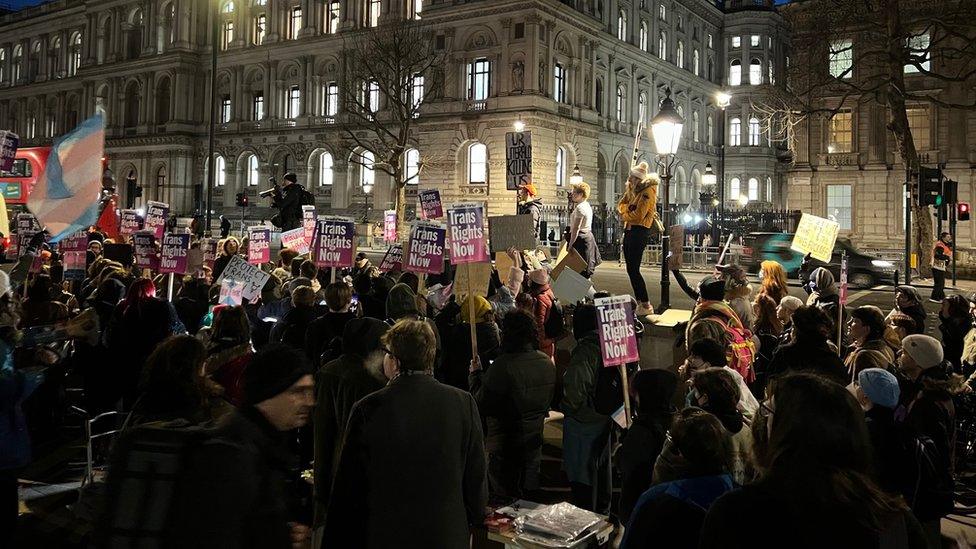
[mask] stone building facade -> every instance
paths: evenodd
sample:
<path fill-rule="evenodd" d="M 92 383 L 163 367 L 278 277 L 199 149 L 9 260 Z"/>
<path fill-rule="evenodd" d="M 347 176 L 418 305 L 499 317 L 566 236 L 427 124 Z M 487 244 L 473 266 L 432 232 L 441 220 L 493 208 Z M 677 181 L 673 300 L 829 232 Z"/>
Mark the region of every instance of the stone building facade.
<path fill-rule="evenodd" d="M 359 215 L 367 208 L 377 220 L 395 196 L 386 176 L 349 160 L 356 152 L 342 137 L 343 50 L 350 30 L 378 26 L 391 18 L 418 17 L 436 29 L 437 48 L 445 50 L 448 60 L 437 99 L 424 107 L 408 162 L 423 161 L 417 188 L 439 188 L 445 201 L 488 200 L 490 214 L 514 212 L 515 192 L 505 191 L 504 138 L 518 120 L 533 134 L 533 175 L 547 204 L 565 205 L 565 189 L 576 166 L 593 188 L 592 202 L 613 204 L 630 168 L 638 119 L 651 120 L 668 88 L 686 121 L 672 188 L 672 202 L 696 209 L 706 163 L 720 173 L 726 120 L 740 119 L 740 144 L 725 148 L 728 179 L 738 178 L 741 192 L 760 202 L 779 203 L 786 194 L 777 149 L 761 139 L 750 140 L 748 98 L 773 84 L 789 39 L 770 0 L 647 0 L 224 0 L 215 6 L 211 0 L 57 0 L 0 17 L 0 122 L 22 135 L 22 146 L 45 145 L 103 105 L 108 115 L 107 155 L 125 203 L 164 200 L 184 215 L 204 209 L 208 138 L 211 26 L 216 9 L 218 36 L 215 210 L 233 212 L 235 195 L 243 190 L 255 197 L 270 177 L 293 170 L 315 195 L 321 211 Z M 654 162 L 649 130 L 638 146 L 638 157 Z M 725 112 L 716 103 L 716 95 L 729 85 L 734 99 Z M 730 60 L 740 59 L 741 86 L 729 81 Z M 746 67 L 755 60 L 761 64 L 756 81 Z M 370 197 L 363 192 L 363 182 L 374 183 Z M 731 31 L 741 45 L 733 47 Z"/>

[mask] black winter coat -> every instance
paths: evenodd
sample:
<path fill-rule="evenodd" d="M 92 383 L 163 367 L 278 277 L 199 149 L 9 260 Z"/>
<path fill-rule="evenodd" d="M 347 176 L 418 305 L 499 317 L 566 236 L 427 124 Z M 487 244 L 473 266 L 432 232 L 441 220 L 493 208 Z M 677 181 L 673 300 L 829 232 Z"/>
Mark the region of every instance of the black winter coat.
<path fill-rule="evenodd" d="M 775 353 L 769 367 L 768 380 L 789 373 L 805 372 L 818 374 L 846 386 L 849 382 L 844 364 L 837 354 L 825 344 L 815 344 L 801 340 L 791 342 L 780 346 Z"/>
<path fill-rule="evenodd" d="M 443 373 L 443 382 L 454 387 L 467 391 L 469 390 L 469 365 L 472 359 L 471 350 L 470 328 L 468 324 L 458 322 L 449 328 L 447 339 L 441 339 L 444 350 L 442 363 Z M 500 336 L 497 324 L 493 323 L 481 322 L 476 325 L 476 330 L 478 342 L 478 353 L 483 369 L 490 369 L 490 364 L 500 353 Z"/>
<path fill-rule="evenodd" d="M 651 486 L 654 467 L 657 458 L 663 448 L 667 432 L 671 425 L 673 414 L 665 412 L 638 414 L 624 436 L 623 442 L 617 452 L 618 465 L 621 475 L 621 493 L 619 507 L 619 518 L 622 524 L 627 524 L 638 500 L 645 491 Z"/>
<path fill-rule="evenodd" d="M 400 374 L 386 387 L 363 398 L 353 407 L 333 487 L 325 526 L 323 547 L 348 549 L 365 548 L 460 548 L 469 546 L 469 526 L 482 524 L 487 497 L 484 442 L 477 405 L 470 394 L 442 384 L 431 376 L 421 373 Z"/>
<path fill-rule="evenodd" d="M 272 206 L 280 211 L 277 215 L 277 224 L 283 231 L 288 231 L 302 226 L 303 219 L 301 199 L 304 192 L 304 187 L 296 183 L 293 183 L 281 189 L 280 199 L 275 199 Z"/>
<path fill-rule="evenodd" d="M 554 393 L 555 381 L 555 367 L 547 355 L 537 350 L 518 353 L 506 353 L 498 356 L 487 372 L 479 371 L 470 375 L 470 386 L 481 414 L 487 423 L 486 444 L 490 459 L 492 494 L 519 498 L 525 490 L 537 490 L 543 442 L 543 425 Z"/>
<path fill-rule="evenodd" d="M 317 318 L 320 313 L 315 307 L 297 307 L 290 310 L 280 319 L 275 324 L 271 331 L 269 339 L 271 343 L 281 342 L 289 345 L 300 351 L 305 351 L 305 337 L 307 329 L 311 322 Z"/>
<path fill-rule="evenodd" d="M 961 373 L 962 356 L 965 337 L 973 325 L 969 317 L 961 318 L 945 318 L 940 314 L 940 324 L 939 328 L 942 336 L 941 340 L 943 347 L 945 360 L 950 363 L 954 372 Z"/>
<path fill-rule="evenodd" d="M 342 338 L 345 325 L 351 320 L 356 318 L 355 313 L 348 312 L 344 313 L 329 312 L 307 324 L 305 339 L 305 348 L 312 365 L 318 366 L 323 353 L 331 347 L 335 338 Z M 340 344 L 339 352 L 343 351 Z"/>

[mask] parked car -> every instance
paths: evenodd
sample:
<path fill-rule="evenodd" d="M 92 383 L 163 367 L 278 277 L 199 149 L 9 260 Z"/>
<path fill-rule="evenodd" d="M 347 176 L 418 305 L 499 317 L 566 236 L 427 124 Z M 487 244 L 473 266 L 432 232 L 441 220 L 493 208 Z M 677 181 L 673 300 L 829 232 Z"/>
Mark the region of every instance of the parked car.
<path fill-rule="evenodd" d="M 839 282 L 841 257 L 842 250 L 847 252 L 849 286 L 854 287 L 871 287 L 879 285 L 889 285 L 894 283 L 895 265 L 891 262 L 867 254 L 857 249 L 848 238 L 839 237 L 836 241 L 830 262 L 826 263 L 815 259 L 811 261 L 811 269 L 826 265 Z M 775 260 L 784 266 L 790 278 L 797 278 L 804 254 L 791 249 L 794 233 L 786 233 L 754 232 L 744 236 L 740 262 L 743 268 L 752 273 L 758 273 L 762 261 Z"/>

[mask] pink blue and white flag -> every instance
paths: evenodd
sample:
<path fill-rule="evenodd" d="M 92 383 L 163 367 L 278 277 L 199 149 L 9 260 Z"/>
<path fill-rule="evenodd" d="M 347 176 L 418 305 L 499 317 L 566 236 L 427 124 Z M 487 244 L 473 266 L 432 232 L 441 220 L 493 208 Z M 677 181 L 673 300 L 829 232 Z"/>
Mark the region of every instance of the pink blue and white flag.
<path fill-rule="evenodd" d="M 50 242 L 56 242 L 96 223 L 100 212 L 100 195 L 102 188 L 102 159 L 104 151 L 105 129 L 104 111 L 96 110 L 96 114 L 65 135 L 55 140 L 44 170 L 28 198 L 28 208 L 51 235 Z"/>

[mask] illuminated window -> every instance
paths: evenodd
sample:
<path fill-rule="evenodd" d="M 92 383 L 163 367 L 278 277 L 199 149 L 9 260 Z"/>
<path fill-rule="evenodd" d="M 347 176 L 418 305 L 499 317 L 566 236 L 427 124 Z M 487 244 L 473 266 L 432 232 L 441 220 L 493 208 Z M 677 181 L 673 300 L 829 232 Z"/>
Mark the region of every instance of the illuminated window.
<path fill-rule="evenodd" d="M 826 216 L 838 222 L 841 230 L 851 230 L 852 226 L 852 200 L 851 185 L 845 184 L 839 185 L 828 185 L 826 189 Z"/>
<path fill-rule="evenodd" d="M 831 117 L 828 123 L 828 153 L 848 153 L 852 151 L 852 143 L 853 139 L 852 130 L 852 113 L 850 109 L 845 109 L 838 112 Z"/>
<path fill-rule="evenodd" d="M 737 117 L 731 119 L 730 124 L 730 146 L 737 146 L 741 145 L 741 119 Z"/>
<path fill-rule="evenodd" d="M 741 85 L 741 79 L 742 75 L 741 66 L 741 61 L 738 59 L 733 59 L 730 64 L 729 77 L 729 86 L 736 86 Z"/>
<path fill-rule="evenodd" d="M 469 184 L 487 184 L 487 146 L 481 143 L 473 143 L 468 149 L 468 180 Z"/>
<path fill-rule="evenodd" d="M 831 76 L 837 78 L 849 78 L 852 76 L 853 58 L 853 45 L 851 40 L 830 41 L 829 48 L 829 71 Z"/>
<path fill-rule="evenodd" d="M 404 167 L 405 181 L 410 185 L 418 185 L 420 181 L 420 155 L 419 150 L 412 148 L 407 150 L 404 156 Z"/>
<path fill-rule="evenodd" d="M 330 186 L 334 183 L 333 158 L 329 152 L 323 152 L 319 157 L 319 176 L 318 178 L 319 186 Z"/>

